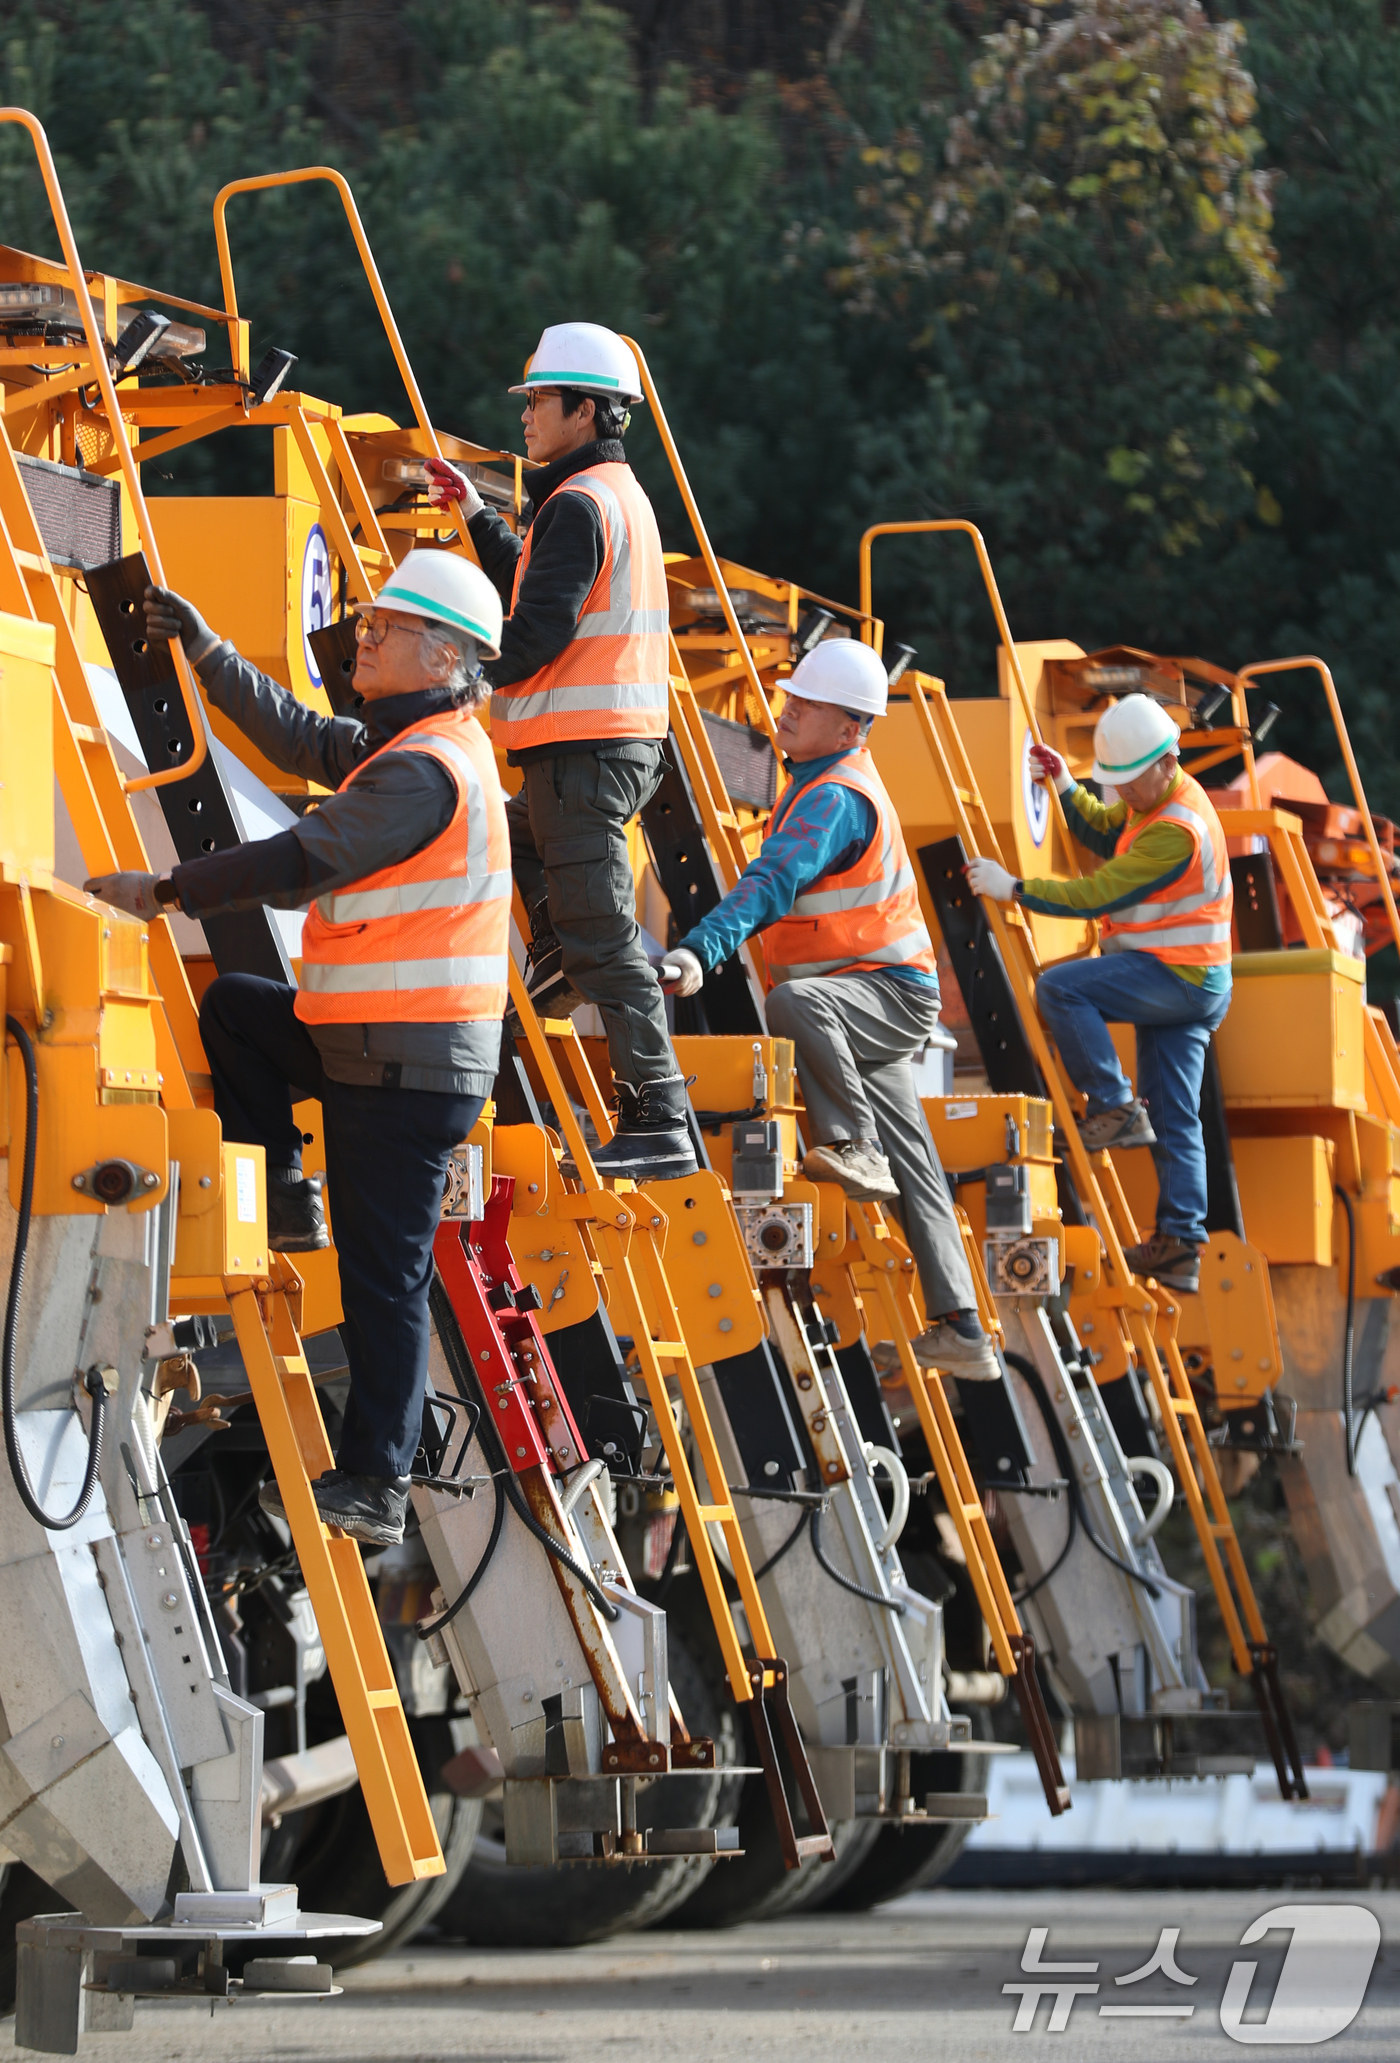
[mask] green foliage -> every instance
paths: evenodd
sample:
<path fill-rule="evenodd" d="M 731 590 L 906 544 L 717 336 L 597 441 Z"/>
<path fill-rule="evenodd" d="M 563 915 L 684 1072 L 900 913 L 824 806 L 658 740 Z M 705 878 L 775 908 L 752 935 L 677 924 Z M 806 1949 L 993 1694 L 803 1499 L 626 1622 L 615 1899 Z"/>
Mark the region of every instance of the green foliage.
<path fill-rule="evenodd" d="M 1392 712 L 1392 671 L 1400 644 L 1400 566 L 1394 514 L 1400 469 L 1400 164 L 1393 143 L 1400 123 L 1400 31 L 1377 0 L 1272 0 L 1250 20 L 1251 51 L 1260 83 L 1260 117 L 1269 156 L 1285 170 L 1276 195 L 1276 234 L 1286 291 L 1280 303 L 1278 407 L 1262 425 L 1255 465 L 1281 512 L 1267 588 L 1251 601 L 1255 644 L 1268 657 L 1316 650 L 1332 665 L 1373 800 L 1392 815 L 1400 813 L 1400 761 Z M 1309 735 L 1310 688 L 1300 684 L 1287 706 L 1281 741 L 1304 757 L 1326 752 L 1330 788 L 1343 795 L 1329 741 Z"/>
<path fill-rule="evenodd" d="M 901 516 L 915 514 L 914 498 L 977 516 L 1009 578 L 1014 622 L 1024 633 L 1096 639 L 1108 595 L 1137 642 L 1179 648 L 1180 563 L 1213 549 L 1258 507 L 1249 461 L 1257 405 L 1270 402 L 1268 320 L 1278 282 L 1270 242 L 1269 177 L 1259 169 L 1252 83 L 1241 62 L 1238 24 L 1212 24 L 1193 0 L 1078 0 L 1047 27 L 1012 22 L 988 39 L 964 78 L 924 104 L 916 120 L 860 149 L 859 221 L 831 278 L 853 320 L 898 326 L 914 367 L 980 408 L 963 473 L 897 487 Z M 979 663 L 955 635 L 954 666 L 963 685 Z M 933 614 L 920 639 L 947 646 L 948 625 Z"/>
<path fill-rule="evenodd" d="M 1225 661 L 1317 648 L 1333 663 L 1380 805 L 1400 814 L 1400 768 L 1389 719 L 1391 654 L 1400 646 L 1400 562 L 1391 515 L 1400 456 L 1399 37 L 1378 0 L 1248 0 L 1244 32 L 1187 0 L 1060 0 L 1023 14 L 939 0 L 881 0 L 828 77 L 751 83 L 746 96 L 717 101 L 680 71 L 642 89 L 623 16 L 598 6 L 455 0 L 382 9 L 418 51 L 406 97 L 328 129 L 313 31 L 292 25 L 249 64 L 222 56 L 194 0 L 35 0 L 0 31 L 0 92 L 46 121 L 86 261 L 199 299 L 221 300 L 209 209 L 221 183 L 247 173 L 329 160 L 350 176 L 434 418 L 473 437 L 518 441 L 509 386 L 545 322 L 580 315 L 629 331 L 649 355 L 716 544 L 736 558 L 853 597 L 858 532 L 871 520 L 961 513 L 984 528 L 1016 633 L 1136 643 Z M 404 398 L 333 193 L 305 187 L 234 201 L 230 220 L 241 302 L 258 352 L 275 342 L 300 354 L 299 381 L 353 408 L 405 413 Z M 920 540 L 881 546 L 876 596 L 895 634 L 961 691 L 986 692 L 993 636 L 969 553 Z M 26 138 L 0 131 L 0 236 L 50 255 L 56 246 Z M 232 435 L 159 464 L 156 490 L 262 487 L 260 440 Z M 690 541 L 653 429 L 639 410 L 630 443 L 673 547 Z M 1301 680 L 1278 739 L 1320 765 L 1331 753 Z"/>

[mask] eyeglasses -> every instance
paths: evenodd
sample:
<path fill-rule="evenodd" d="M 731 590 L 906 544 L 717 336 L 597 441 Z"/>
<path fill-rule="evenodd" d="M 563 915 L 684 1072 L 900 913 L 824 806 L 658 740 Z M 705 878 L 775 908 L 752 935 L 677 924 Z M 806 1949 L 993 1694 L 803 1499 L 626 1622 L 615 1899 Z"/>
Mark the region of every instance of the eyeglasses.
<path fill-rule="evenodd" d="M 541 402 L 553 398 L 558 398 L 559 390 L 555 389 L 526 389 L 524 399 L 527 410 L 534 411 L 538 408 Z"/>
<path fill-rule="evenodd" d="M 431 626 L 416 628 L 381 617 L 367 617 L 362 615 L 355 618 L 355 636 L 357 644 L 365 644 L 378 648 L 390 632 L 395 630 L 417 637 L 433 634 Z"/>

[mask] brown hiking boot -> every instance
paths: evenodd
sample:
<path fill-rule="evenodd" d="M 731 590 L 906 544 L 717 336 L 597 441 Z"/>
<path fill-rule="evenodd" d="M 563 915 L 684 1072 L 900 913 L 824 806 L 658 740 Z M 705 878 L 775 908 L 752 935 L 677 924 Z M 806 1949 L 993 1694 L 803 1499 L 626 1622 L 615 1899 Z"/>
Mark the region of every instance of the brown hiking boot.
<path fill-rule="evenodd" d="M 1154 1231 L 1147 1239 L 1125 1250 L 1125 1260 L 1135 1276 L 1154 1278 L 1163 1287 L 1181 1294 L 1195 1294 L 1199 1291 L 1200 1268 L 1200 1250 L 1194 1244 L 1181 1241 L 1174 1236 Z"/>

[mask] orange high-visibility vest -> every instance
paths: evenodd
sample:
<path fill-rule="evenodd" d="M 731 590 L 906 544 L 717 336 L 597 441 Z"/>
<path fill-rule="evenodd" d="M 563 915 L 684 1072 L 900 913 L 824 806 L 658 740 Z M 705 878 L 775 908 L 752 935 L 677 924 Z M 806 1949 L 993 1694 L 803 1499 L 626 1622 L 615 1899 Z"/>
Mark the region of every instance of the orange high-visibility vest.
<path fill-rule="evenodd" d="M 604 561 L 568 646 L 536 674 L 493 692 L 491 706 L 492 737 L 498 748 L 509 751 L 562 742 L 602 740 L 663 740 L 669 727 L 669 614 L 663 550 L 653 508 L 628 464 L 608 461 L 567 478 L 554 492 L 589 496 L 600 512 L 605 543 Z M 517 563 L 512 608 L 530 561 L 534 529 L 532 525 Z"/>
<path fill-rule="evenodd" d="M 1192 839 L 1193 851 L 1186 873 L 1144 899 L 1101 919 L 1101 948 L 1105 954 L 1131 950 L 1148 951 L 1167 964 L 1202 966 L 1229 964 L 1231 957 L 1231 926 L 1233 887 L 1225 835 L 1213 805 L 1203 788 L 1184 771 L 1164 802 L 1119 833 L 1116 854 L 1126 853 L 1143 831 L 1164 821 L 1180 826 Z"/>
<path fill-rule="evenodd" d="M 862 746 L 843 757 L 813 783 L 789 789 L 770 817 L 768 836 L 780 828 L 794 799 L 827 781 L 857 790 L 874 805 L 878 820 L 870 843 L 850 870 L 822 877 L 796 898 L 791 911 L 761 935 L 771 983 L 814 976 L 910 968 L 936 973 L 936 955 L 923 917 L 898 818 L 868 750 Z"/>
<path fill-rule="evenodd" d="M 305 1022 L 463 1022 L 503 1017 L 507 997 L 511 876 L 509 834 L 491 744 L 479 721 L 465 710 L 450 710 L 424 719 L 393 738 L 381 751 L 426 753 L 449 770 L 457 790 L 457 806 L 446 829 L 419 852 L 344 889 L 320 896 L 309 911 L 303 931 L 301 981 L 295 1014 Z"/>

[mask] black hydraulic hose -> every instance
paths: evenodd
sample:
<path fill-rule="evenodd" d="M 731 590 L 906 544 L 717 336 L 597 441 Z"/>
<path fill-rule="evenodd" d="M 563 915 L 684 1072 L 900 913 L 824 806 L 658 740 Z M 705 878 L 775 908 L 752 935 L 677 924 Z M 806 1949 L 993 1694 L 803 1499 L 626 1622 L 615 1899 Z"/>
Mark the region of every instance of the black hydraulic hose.
<path fill-rule="evenodd" d="M 503 1528 L 506 1505 L 503 1477 L 498 1474 L 492 1477 L 495 1505 L 491 1531 L 484 1551 L 477 1567 L 456 1599 L 434 1620 L 420 1623 L 416 1630 L 419 1639 L 426 1640 L 449 1624 L 468 1602 L 484 1577 L 495 1553 Z"/>
<path fill-rule="evenodd" d="M 891 1611 L 897 1616 L 904 1616 L 906 1609 L 903 1603 L 866 1587 L 846 1576 L 832 1564 L 823 1551 L 820 1536 L 820 1511 L 813 1507 L 810 1511 L 811 1543 L 816 1560 L 827 1575 L 842 1588 L 867 1602 Z"/>
<path fill-rule="evenodd" d="M 621 1618 L 621 1609 L 612 1602 L 594 1579 L 556 1538 L 538 1521 L 519 1487 L 514 1471 L 507 1469 L 503 1476 L 496 1479 L 504 1483 L 506 1495 L 517 1515 L 550 1555 L 571 1572 L 586 1590 L 606 1621 L 615 1622 Z"/>
<path fill-rule="evenodd" d="M 1093 1526 L 1064 1433 L 1052 1410 L 1038 1370 L 1027 1357 L 1007 1352 L 1004 1357 L 1008 1365 L 1014 1367 L 1031 1389 L 1055 1450 L 1061 1473 L 1068 1481 L 1070 1498 L 1077 1510 L 1079 1521 L 1090 1544 L 1112 1565 L 1129 1579 L 1142 1587 L 1154 1601 L 1161 1597 L 1160 1589 L 1148 1576 L 1118 1556 L 1097 1534 Z M 1059 1560 L 1067 1554 L 1070 1543 L 1068 1539 Z"/>
<path fill-rule="evenodd" d="M 653 1601 L 658 1603 L 666 1596 L 675 1580 L 677 1569 L 686 1538 L 686 1531 L 682 1512 L 677 1511 L 666 1558 L 653 1595 Z"/>
<path fill-rule="evenodd" d="M 1355 1412 L 1353 1391 L 1354 1373 L 1354 1343 L 1356 1296 L 1356 1227 L 1354 1207 L 1349 1194 L 1338 1184 L 1333 1191 L 1342 1203 L 1348 1224 L 1348 1279 L 1344 1347 L 1343 1380 L 1343 1399 L 1346 1463 L 1349 1477 L 1356 1476 L 1356 1449 L 1359 1435 L 1355 1426 Z"/>
<path fill-rule="evenodd" d="M 44 1511 L 33 1492 L 18 1443 L 15 1402 L 15 1342 L 32 1213 L 38 1130 L 38 1082 L 36 1056 L 27 1031 L 15 1017 L 6 1015 L 6 1029 L 20 1047 L 26 1080 L 26 1126 L 20 1202 L 4 1324 L 2 1370 L 0 1374 L 5 1445 L 14 1486 L 28 1514 L 47 1531 L 67 1530 L 80 1522 L 90 1502 L 100 1467 L 106 1391 L 102 1376 L 95 1368 L 88 1371 L 83 1384 L 93 1403 L 87 1464 L 77 1500 L 69 1513 L 55 1518 Z"/>
<path fill-rule="evenodd" d="M 1019 1594 L 1015 1601 L 1019 1605 L 1031 1597 L 1053 1578 L 1067 1558 L 1075 1541 L 1078 1523 L 1077 1512 L 1077 1499 L 1071 1494 L 1067 1500 L 1067 1531 L 1064 1543 L 1054 1562 L 1038 1578 Z"/>
<path fill-rule="evenodd" d="M 797 1542 L 813 1517 L 813 1507 L 809 1506 L 803 1509 L 796 1525 L 784 1541 L 764 1563 L 753 1571 L 755 1580 L 761 1579 L 782 1559 Z"/>

